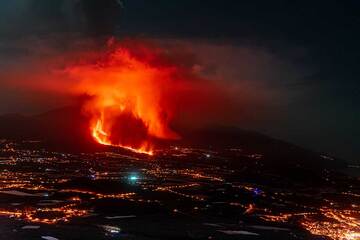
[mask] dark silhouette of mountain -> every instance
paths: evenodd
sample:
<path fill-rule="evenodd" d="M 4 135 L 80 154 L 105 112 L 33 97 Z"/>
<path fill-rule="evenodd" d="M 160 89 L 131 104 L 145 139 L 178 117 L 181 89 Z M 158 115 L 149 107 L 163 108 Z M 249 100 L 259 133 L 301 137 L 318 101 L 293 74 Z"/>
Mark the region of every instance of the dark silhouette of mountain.
<path fill-rule="evenodd" d="M 276 139 L 254 131 L 240 129 L 236 127 L 217 126 L 209 128 L 193 130 L 188 130 L 183 133 L 184 141 L 189 145 L 203 147 L 211 147 L 215 149 L 232 148 L 241 148 L 249 152 L 258 153 L 266 156 L 269 158 L 277 158 L 277 162 L 284 162 L 293 163 L 302 162 L 306 159 L 310 162 L 319 162 L 320 153 L 309 150 L 282 140 Z"/>
<path fill-rule="evenodd" d="M 34 118 L 30 117 L 23 116 L 19 114 L 8 114 L 0 116 L 0 137 L 4 138 L 13 139 L 35 139 L 39 138 L 38 131 L 39 127 L 39 123 Z"/>
<path fill-rule="evenodd" d="M 320 154 L 280 140 L 275 139 L 253 131 L 248 131 L 233 127 L 221 127 L 216 126 L 202 129 L 187 129 L 185 128 L 177 129 L 182 137 L 180 140 L 173 141 L 161 140 L 154 140 L 159 147 L 167 147 L 172 145 L 198 147 L 220 151 L 222 149 L 241 148 L 251 153 L 257 153 L 265 156 L 262 161 L 273 166 L 286 165 L 296 166 L 299 165 L 316 168 L 321 167 L 336 168 L 343 167 L 345 162 L 322 157 Z M 45 147 L 61 151 L 83 152 L 84 151 L 97 151 L 109 148 L 105 146 L 102 146 L 94 141 L 90 134 L 88 123 L 88 119 L 81 111 L 80 107 L 75 106 L 57 109 L 41 114 L 33 116 L 25 116 L 14 114 L 0 116 L 0 137 L 4 138 L 22 140 L 40 140 L 44 141 Z"/>
<path fill-rule="evenodd" d="M 12 114 L 0 116 L 0 137 L 3 138 L 18 140 L 39 140 L 44 142 L 45 146 L 51 149 L 62 151 L 76 151 L 74 152 L 84 151 L 99 150 L 103 147 L 94 142 L 89 133 L 88 121 L 86 116 L 82 115 L 79 107 L 65 107 L 33 116 L 24 116 L 16 114 Z"/>

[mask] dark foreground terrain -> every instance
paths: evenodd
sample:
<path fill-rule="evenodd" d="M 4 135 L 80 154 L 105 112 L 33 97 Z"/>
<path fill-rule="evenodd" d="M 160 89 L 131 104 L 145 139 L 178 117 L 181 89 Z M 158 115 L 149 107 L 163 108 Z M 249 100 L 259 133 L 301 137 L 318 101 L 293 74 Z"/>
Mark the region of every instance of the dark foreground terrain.
<path fill-rule="evenodd" d="M 359 179 L 339 173 L 338 169 L 330 169 L 297 161 L 270 163 L 276 160 L 262 152 L 236 147 L 219 149 L 193 148 L 174 146 L 157 151 L 154 156 L 138 155 L 117 149 L 110 148 L 96 153 L 82 153 L 74 154 L 45 151 L 38 142 L 1 140 L 0 148 L 0 239 L 137 239 L 142 240 L 169 239 L 313 239 L 354 240 L 360 238 L 360 188 Z M 325 162 L 335 161 L 330 156 L 321 155 L 317 157 Z"/>

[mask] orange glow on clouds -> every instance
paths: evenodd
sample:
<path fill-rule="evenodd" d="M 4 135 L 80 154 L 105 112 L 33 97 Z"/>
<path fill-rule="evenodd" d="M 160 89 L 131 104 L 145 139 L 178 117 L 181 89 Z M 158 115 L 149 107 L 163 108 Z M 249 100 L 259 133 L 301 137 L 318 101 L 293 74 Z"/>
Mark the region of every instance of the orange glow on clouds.
<path fill-rule="evenodd" d="M 84 108 L 85 113 L 90 115 L 90 130 L 93 137 L 98 143 L 105 145 L 118 146 L 140 153 L 153 155 L 153 146 L 151 142 L 152 138 L 171 139 L 175 139 L 179 137 L 169 126 L 173 111 L 164 96 L 165 92 L 169 85 L 173 84 L 174 78 L 178 71 L 176 67 L 160 62 L 162 60 L 158 55 L 147 48 L 137 49 L 131 49 L 123 47 L 117 47 L 109 52 L 101 59 L 91 63 L 81 64 L 69 67 L 67 71 L 70 75 L 77 83 L 74 88 L 75 92 L 89 95 L 90 99 L 85 103 Z M 141 51 L 139 55 L 134 54 L 134 50 Z"/>
<path fill-rule="evenodd" d="M 238 116 L 242 111 L 239 107 L 240 99 L 246 98 L 248 91 L 237 92 L 238 86 L 225 81 L 218 81 L 215 73 L 214 80 L 207 74 L 214 74 L 215 66 L 210 68 L 198 58 L 191 48 L 181 45 L 164 45 L 157 41 L 137 40 L 128 39 L 120 42 L 112 40 L 105 46 L 93 45 L 81 40 L 73 45 L 70 51 L 48 51 L 37 53 L 37 57 L 28 62 L 23 66 L 8 70 L 5 74 L 1 72 L 2 79 L 6 79 L 6 84 L 8 88 L 20 89 L 42 99 L 55 98 L 54 108 L 70 105 L 80 100 L 86 123 L 74 120 L 72 128 L 64 129 L 63 134 L 71 138 L 79 133 L 83 136 L 83 127 L 88 128 L 87 135 L 83 138 L 92 137 L 98 144 L 122 147 L 139 153 L 154 154 L 159 139 L 179 139 L 180 135 L 175 130 L 180 131 L 187 128 L 198 127 L 220 123 L 237 122 Z M 60 98 L 69 102 L 57 104 Z M 40 104 L 48 104 L 42 100 Z"/>

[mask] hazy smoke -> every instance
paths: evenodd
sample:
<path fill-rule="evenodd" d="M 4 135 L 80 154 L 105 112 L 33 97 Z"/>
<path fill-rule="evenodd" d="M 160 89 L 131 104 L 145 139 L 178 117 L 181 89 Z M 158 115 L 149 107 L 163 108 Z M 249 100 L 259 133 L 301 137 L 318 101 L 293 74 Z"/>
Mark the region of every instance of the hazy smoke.
<path fill-rule="evenodd" d="M 10 1 L 0 1 L 0 31 L 6 35 L 26 35 L 47 34 L 66 32 L 80 33 L 92 36 L 114 35 L 121 21 L 122 9 L 122 2 L 117 0 L 28 0 L 14 0 Z"/>
<path fill-rule="evenodd" d="M 112 0 L 81 0 L 77 3 L 76 7 L 82 11 L 84 15 L 89 33 L 90 33 L 96 36 L 101 35 L 111 35 L 115 33 L 115 31 L 119 24 L 122 10 L 122 5 L 120 1 Z"/>

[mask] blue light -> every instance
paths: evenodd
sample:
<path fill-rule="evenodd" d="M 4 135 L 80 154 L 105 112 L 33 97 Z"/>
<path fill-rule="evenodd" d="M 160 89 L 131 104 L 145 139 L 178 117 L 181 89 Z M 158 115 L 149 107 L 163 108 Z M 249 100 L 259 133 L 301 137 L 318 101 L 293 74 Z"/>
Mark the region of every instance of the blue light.
<path fill-rule="evenodd" d="M 138 181 L 139 179 L 139 177 L 137 173 L 130 173 L 128 177 L 129 182 L 134 183 Z"/>
<path fill-rule="evenodd" d="M 254 195 L 258 195 L 262 194 L 262 192 L 259 188 L 255 188 L 253 191 Z"/>
<path fill-rule="evenodd" d="M 138 180 L 138 177 L 136 176 L 130 176 L 130 180 L 134 181 Z"/>

